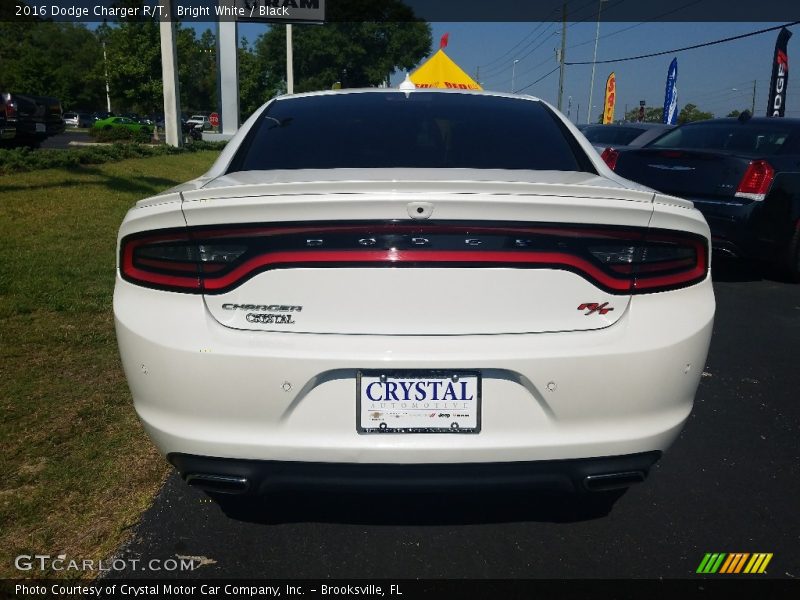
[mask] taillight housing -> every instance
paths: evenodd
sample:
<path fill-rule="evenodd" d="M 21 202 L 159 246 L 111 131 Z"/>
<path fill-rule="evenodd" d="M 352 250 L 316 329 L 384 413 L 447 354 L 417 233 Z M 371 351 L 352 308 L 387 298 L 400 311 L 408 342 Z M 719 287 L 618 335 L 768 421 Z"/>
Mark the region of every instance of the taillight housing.
<path fill-rule="evenodd" d="M 702 236 L 686 232 L 614 226 L 503 222 L 428 222 L 424 224 L 397 222 L 364 222 L 312 225 L 305 223 L 273 225 L 252 224 L 222 228 L 203 227 L 153 231 L 127 235 L 121 240 L 119 262 L 121 278 L 149 288 L 188 293 L 220 294 L 232 290 L 259 273 L 273 269 L 349 267 L 427 267 L 550 269 L 571 271 L 611 294 L 649 293 L 686 287 L 706 279 L 709 265 L 708 241 Z"/>
<path fill-rule="evenodd" d="M 15 118 L 16 114 L 16 106 L 11 98 L 11 94 L 5 93 L 7 94 L 2 94 L 3 98 L 2 98 L 5 109 L 5 115 L 7 119 Z"/>
<path fill-rule="evenodd" d="M 610 169 L 615 170 L 619 156 L 619 151 L 611 147 L 606 147 L 601 154 L 602 159 L 607 165 Z"/>
<path fill-rule="evenodd" d="M 749 162 L 748 166 L 740 182 L 734 197 L 750 199 L 750 200 L 763 201 L 768 193 L 774 179 L 775 173 L 774 169 L 766 160 L 754 160 Z"/>

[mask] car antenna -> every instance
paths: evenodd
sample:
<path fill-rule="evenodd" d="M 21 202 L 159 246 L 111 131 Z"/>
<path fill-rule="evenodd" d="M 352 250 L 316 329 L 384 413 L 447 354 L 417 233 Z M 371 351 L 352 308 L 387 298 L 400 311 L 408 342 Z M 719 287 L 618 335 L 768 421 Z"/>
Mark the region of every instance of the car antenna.
<path fill-rule="evenodd" d="M 745 123 L 751 119 L 752 115 L 750 111 L 748 110 L 744 110 L 744 111 L 740 113 L 738 117 L 738 121 L 741 123 Z"/>

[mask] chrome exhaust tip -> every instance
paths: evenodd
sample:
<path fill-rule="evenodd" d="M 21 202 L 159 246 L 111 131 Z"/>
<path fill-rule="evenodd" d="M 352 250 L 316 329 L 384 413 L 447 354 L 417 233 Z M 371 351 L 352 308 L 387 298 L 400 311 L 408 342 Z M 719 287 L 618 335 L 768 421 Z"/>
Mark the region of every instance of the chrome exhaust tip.
<path fill-rule="evenodd" d="M 193 473 L 185 476 L 185 480 L 188 485 L 199 488 L 205 491 L 209 492 L 229 494 L 244 494 L 250 488 L 249 481 L 243 477 L 209 474 Z"/>
<path fill-rule="evenodd" d="M 645 473 L 641 471 L 629 471 L 631 472 L 611 473 L 585 476 L 583 483 L 585 488 L 589 491 L 606 491 L 626 488 L 634 484 L 643 482 L 645 478 Z"/>

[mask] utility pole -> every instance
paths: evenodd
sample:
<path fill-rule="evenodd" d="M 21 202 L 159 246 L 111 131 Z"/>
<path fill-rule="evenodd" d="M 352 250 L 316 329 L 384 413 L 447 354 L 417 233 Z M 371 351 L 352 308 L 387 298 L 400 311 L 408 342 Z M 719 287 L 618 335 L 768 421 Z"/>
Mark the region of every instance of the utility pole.
<path fill-rule="evenodd" d="M 561 44 L 561 49 L 559 55 L 559 86 L 557 104 L 558 111 L 562 111 L 565 64 L 566 37 L 567 23 L 567 2 L 564 0 L 562 8 L 562 21 Z"/>
<path fill-rule="evenodd" d="M 752 99 L 751 112 L 751 116 L 753 116 L 755 112 L 756 89 L 756 86 L 757 80 L 753 80 L 753 92 Z"/>
<path fill-rule="evenodd" d="M 107 110 L 110 115 L 111 112 L 111 107 L 110 92 L 108 72 L 107 66 L 106 45 L 105 38 L 102 42 L 104 65 L 104 70 L 105 84 L 107 104 Z"/>
<path fill-rule="evenodd" d="M 519 59 L 514 59 L 512 66 L 511 92 L 512 94 L 515 93 L 515 69 L 516 65 L 519 61 Z"/>
<path fill-rule="evenodd" d="M 286 52 L 287 90 L 287 94 L 293 94 L 294 92 L 293 55 L 292 36 L 292 24 L 288 23 L 286 26 Z"/>
<path fill-rule="evenodd" d="M 593 88 L 595 75 L 598 43 L 599 39 L 600 22 L 602 7 L 602 3 L 606 0 L 599 0 L 599 4 L 597 21 L 596 34 L 592 67 L 588 108 L 587 115 L 587 124 L 589 124 L 591 119 L 592 104 Z"/>

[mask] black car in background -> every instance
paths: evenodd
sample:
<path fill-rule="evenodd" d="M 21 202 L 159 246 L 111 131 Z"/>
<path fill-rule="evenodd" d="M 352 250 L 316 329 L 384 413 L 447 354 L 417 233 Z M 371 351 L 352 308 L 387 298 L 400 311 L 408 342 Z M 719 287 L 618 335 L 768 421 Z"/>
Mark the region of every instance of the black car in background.
<path fill-rule="evenodd" d="M 10 145 L 21 145 L 35 147 L 48 137 L 64 132 L 65 126 L 62 116 L 62 108 L 59 100 L 55 98 L 5 92 L 0 91 L 0 142 Z"/>
<path fill-rule="evenodd" d="M 641 148 L 607 148 L 602 155 L 607 164 L 621 176 L 665 193 L 692 200 L 705 217 L 711 229 L 713 249 L 731 256 L 769 260 L 781 266 L 793 280 L 800 281 L 800 119 L 782 118 L 750 118 L 749 112 L 738 118 L 716 119 L 685 124 L 674 129 Z"/>
<path fill-rule="evenodd" d="M 648 123 L 626 122 L 614 124 L 583 124 L 577 126 L 580 131 L 599 152 L 608 146 L 617 147 L 624 146 L 641 147 L 652 141 L 659 136 L 672 129 L 675 126 L 659 123 Z"/>

